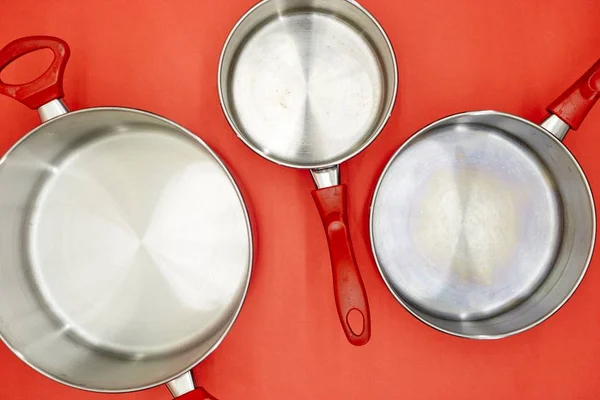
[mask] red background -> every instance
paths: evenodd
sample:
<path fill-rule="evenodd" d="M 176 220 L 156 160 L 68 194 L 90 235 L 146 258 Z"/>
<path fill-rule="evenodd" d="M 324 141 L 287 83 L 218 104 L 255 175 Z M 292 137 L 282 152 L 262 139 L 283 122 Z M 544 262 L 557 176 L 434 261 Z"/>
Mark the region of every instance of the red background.
<path fill-rule="evenodd" d="M 310 192 L 314 188 L 308 172 L 279 167 L 255 155 L 234 136 L 220 110 L 216 82 L 218 58 L 229 29 L 255 0 L 199 1 L 3 0 L 0 16 L 0 46 L 24 35 L 45 34 L 63 37 L 73 49 L 65 80 L 66 103 L 73 109 L 105 105 L 118 105 L 145 109 L 173 119 L 195 132 L 223 157 L 242 187 L 253 217 L 256 239 L 256 262 L 247 300 L 237 322 L 221 346 L 194 371 L 199 382 L 221 399 L 595 399 L 600 397 L 600 261 L 597 255 L 575 296 L 551 319 L 530 331 L 501 341 L 473 341 L 446 336 L 417 322 L 389 294 L 375 267 L 368 241 L 368 209 L 374 183 L 391 154 L 417 129 L 446 114 L 475 109 L 496 109 L 539 121 L 544 116 L 544 107 L 600 57 L 600 0 L 444 0 L 412 1 L 360 0 L 384 26 L 396 50 L 400 74 L 399 95 L 395 112 L 382 134 L 368 149 L 342 166 L 342 180 L 349 185 L 350 221 L 356 254 L 369 295 L 374 331 L 369 345 L 356 349 L 346 342 L 335 313 L 326 240 Z M 123 395 L 106 395 L 89 393 L 62 386 L 30 370 L 4 347 L 0 346 L 0 399 L 168 399 L 165 387 Z M 600 105 L 577 132 L 570 133 L 565 142 L 579 160 L 596 192 L 600 191 Z M 6 151 L 19 137 L 38 124 L 36 113 L 7 98 L 0 98 L 0 152 Z M 50 60 L 32 56 L 13 65 L 3 77 L 24 79 L 44 69 Z"/>

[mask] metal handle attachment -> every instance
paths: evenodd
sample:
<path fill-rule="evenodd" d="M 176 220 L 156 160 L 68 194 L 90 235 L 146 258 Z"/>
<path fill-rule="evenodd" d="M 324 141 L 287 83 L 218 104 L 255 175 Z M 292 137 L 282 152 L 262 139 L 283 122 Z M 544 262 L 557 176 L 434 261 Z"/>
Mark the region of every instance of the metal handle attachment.
<path fill-rule="evenodd" d="M 216 398 L 207 392 L 204 388 L 195 386 L 193 375 L 191 371 L 189 371 L 172 380 L 166 384 L 174 399 L 183 400 L 217 400 Z"/>
<path fill-rule="evenodd" d="M 10 43 L 0 50 L 0 73 L 13 61 L 31 52 L 43 49 L 50 49 L 54 54 L 54 60 L 47 70 L 38 78 L 30 82 L 23 84 L 7 84 L 0 79 L 0 93 L 13 98 L 32 109 L 37 109 L 50 102 L 64 97 L 63 88 L 63 79 L 65 67 L 70 55 L 70 50 L 66 42 L 59 38 L 47 36 L 31 36 L 14 40 Z"/>

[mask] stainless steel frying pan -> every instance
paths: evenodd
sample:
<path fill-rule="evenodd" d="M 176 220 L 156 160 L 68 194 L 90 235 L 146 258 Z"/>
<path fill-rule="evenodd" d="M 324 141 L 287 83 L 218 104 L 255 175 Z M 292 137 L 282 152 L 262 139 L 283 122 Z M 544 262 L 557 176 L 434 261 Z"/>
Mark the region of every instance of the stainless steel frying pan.
<path fill-rule="evenodd" d="M 142 111 L 123 108 L 92 108 L 69 112 L 62 101 L 62 77 L 70 51 L 65 41 L 50 37 L 32 37 L 15 40 L 0 51 L 0 71 L 13 60 L 32 51 L 48 48 L 54 52 L 54 62 L 41 78 L 24 85 L 11 85 L 0 81 L 0 93 L 7 95 L 38 111 L 43 123 L 17 142 L 0 161 L 0 337 L 27 364 L 52 379 L 77 388 L 102 392 L 121 392 L 139 390 L 167 382 L 172 394 L 190 399 L 213 399 L 201 388 L 195 391 L 191 374 L 186 373 L 216 348 L 236 319 L 248 287 L 252 262 L 252 237 L 246 208 L 235 182 L 217 155 L 188 130 L 162 117 Z"/>
<path fill-rule="evenodd" d="M 370 336 L 370 317 L 366 293 L 352 250 L 346 214 L 346 189 L 339 181 L 339 164 L 360 152 L 374 140 L 387 122 L 395 101 L 397 89 L 397 67 L 392 47 L 383 29 L 367 11 L 355 2 L 343 0 L 265 0 L 256 5 L 239 20 L 228 37 L 221 56 L 218 81 L 221 104 L 228 121 L 240 139 L 258 154 L 278 164 L 290 167 L 310 169 L 318 190 L 312 192 L 327 233 L 333 270 L 334 291 L 338 314 L 347 339 L 356 346 L 366 344 Z M 352 313 L 360 315 L 360 323 L 351 324 Z"/>
<path fill-rule="evenodd" d="M 540 126 L 517 116 L 491 111 L 468 112 L 447 117 L 435 122 L 418 132 L 399 149 L 388 163 L 376 188 L 371 211 L 371 241 L 378 267 L 389 288 L 400 303 L 423 322 L 446 333 L 469 338 L 500 338 L 527 330 L 548 318 L 567 301 L 582 279 L 590 260 L 595 240 L 596 223 L 593 199 L 588 183 L 577 161 L 561 142 L 569 129 L 577 129 L 600 95 L 600 60 L 588 72 L 548 108 L 550 115 Z"/>

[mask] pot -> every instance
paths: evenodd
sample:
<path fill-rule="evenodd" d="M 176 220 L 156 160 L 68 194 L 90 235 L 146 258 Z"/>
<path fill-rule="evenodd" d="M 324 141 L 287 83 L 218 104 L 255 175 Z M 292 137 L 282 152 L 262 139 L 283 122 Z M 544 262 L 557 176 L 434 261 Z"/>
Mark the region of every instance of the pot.
<path fill-rule="evenodd" d="M 600 95 L 600 60 L 548 108 L 550 115 L 539 125 L 514 115 L 493 111 L 466 112 L 441 119 L 420 130 L 398 149 L 385 168 L 376 188 L 371 208 L 370 228 L 372 248 L 380 272 L 389 289 L 400 303 L 417 318 L 440 331 L 463 337 L 485 339 L 500 338 L 522 332 L 544 321 L 560 308 L 576 290 L 586 271 L 594 248 L 596 221 L 593 198 L 587 179 L 576 160 L 562 142 L 568 131 L 577 129 Z"/>
<path fill-rule="evenodd" d="M 284 166 L 310 170 L 317 188 L 312 193 L 325 228 L 332 264 L 335 301 L 340 322 L 347 338 L 353 345 L 365 345 L 371 336 L 370 315 L 366 293 L 353 251 L 348 227 L 345 185 L 340 184 L 339 165 L 364 149 L 378 136 L 391 114 L 397 93 L 397 65 L 392 47 L 385 33 L 373 16 L 355 2 L 343 0 L 265 0 L 250 9 L 236 24 L 226 41 L 220 60 L 218 81 L 221 104 L 226 117 L 238 137 L 256 153 L 271 161 Z"/>
<path fill-rule="evenodd" d="M 62 78 L 70 52 L 67 44 L 61 39 L 39 35 L 15 40 L 0 50 L 0 71 L 18 57 L 46 47 L 54 52 L 54 62 L 40 78 L 21 86 L 0 82 L 0 92 L 39 112 L 42 124 L 30 131 L 0 159 L 0 337 L 19 358 L 44 375 L 69 386 L 97 392 L 125 392 L 139 390 L 166 383 L 174 396 L 198 399 L 213 398 L 201 388 L 195 390 L 190 370 L 216 348 L 233 324 L 241 308 L 248 287 L 252 262 L 252 235 L 246 207 L 234 179 L 217 155 L 194 134 L 170 120 L 145 111 L 116 107 L 101 107 L 69 111 L 63 101 Z"/>

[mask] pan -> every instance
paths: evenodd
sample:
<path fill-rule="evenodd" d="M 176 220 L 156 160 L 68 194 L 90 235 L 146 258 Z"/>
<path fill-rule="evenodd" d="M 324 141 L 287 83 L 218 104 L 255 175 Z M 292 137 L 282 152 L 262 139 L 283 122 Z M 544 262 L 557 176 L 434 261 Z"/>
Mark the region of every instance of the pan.
<path fill-rule="evenodd" d="M 466 112 L 441 119 L 422 129 L 401 146 L 388 163 L 377 185 L 371 208 L 370 228 L 372 248 L 381 275 L 396 299 L 410 312 L 423 322 L 441 331 L 462 337 L 488 339 L 506 337 L 532 328 L 549 317 L 565 303 L 577 288 L 589 264 L 595 241 L 596 221 L 592 193 L 582 169 L 562 142 L 568 131 L 577 129 L 600 95 L 600 59 L 573 85 L 548 108 L 549 115 L 539 126 L 518 116 L 492 111 Z"/>
<path fill-rule="evenodd" d="M 248 288 L 252 262 L 252 235 L 246 207 L 236 183 L 216 154 L 191 132 L 169 120 L 144 111 L 117 107 L 103 107 L 69 111 L 63 101 L 62 78 L 70 52 L 67 44 L 61 39 L 39 35 L 15 40 L 0 50 L 0 71 L 17 58 L 38 49 L 51 49 L 55 58 L 43 76 L 27 84 L 15 85 L 0 82 L 0 92 L 39 112 L 42 124 L 30 131 L 2 157 L 0 165 L 0 337 L 21 360 L 44 375 L 71 387 L 100 392 L 129 392 L 166 383 L 172 394 L 190 399 L 214 399 L 202 388 L 195 390 L 190 370 L 218 346 L 238 315 Z"/>
<path fill-rule="evenodd" d="M 250 9 L 236 24 L 226 41 L 221 55 L 218 80 L 220 100 L 225 116 L 238 137 L 255 152 L 268 160 L 287 167 L 309 169 L 317 187 L 313 196 L 325 228 L 333 270 L 334 294 L 338 314 L 345 336 L 353 345 L 364 345 L 370 338 L 370 314 L 364 285 L 355 261 L 349 233 L 346 203 L 346 187 L 340 184 L 339 165 L 364 149 L 376 138 L 387 122 L 395 101 L 397 89 L 397 68 L 393 49 L 383 29 L 367 11 L 355 2 L 343 0 L 265 0 Z"/>

